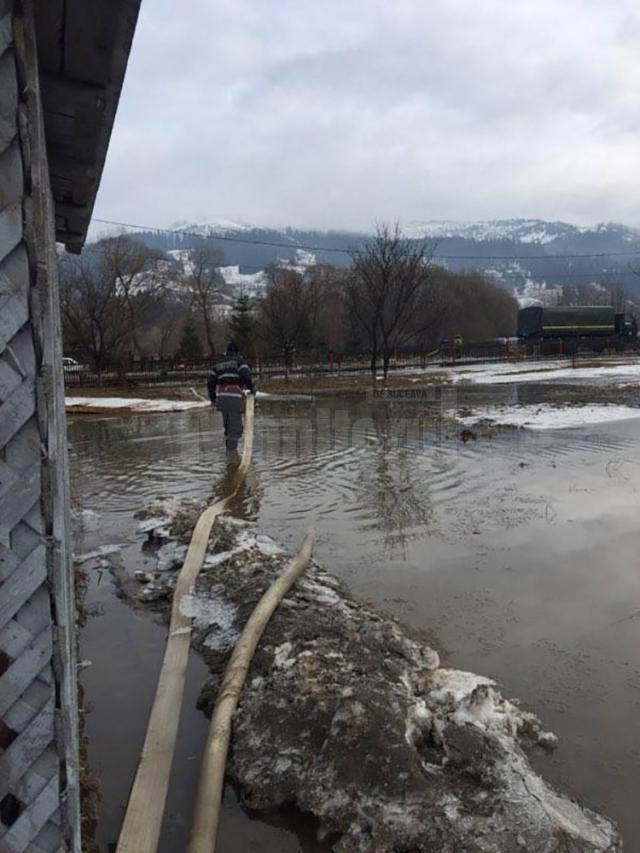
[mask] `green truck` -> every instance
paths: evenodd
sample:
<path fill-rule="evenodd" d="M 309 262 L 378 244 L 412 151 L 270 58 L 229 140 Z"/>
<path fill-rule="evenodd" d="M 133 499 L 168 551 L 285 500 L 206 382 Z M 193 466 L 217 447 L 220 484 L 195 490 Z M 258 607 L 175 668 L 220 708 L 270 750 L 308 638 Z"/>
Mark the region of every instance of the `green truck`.
<path fill-rule="evenodd" d="M 637 323 L 634 314 L 617 312 L 610 306 L 556 306 L 552 307 L 532 306 L 520 310 L 518 314 L 518 337 L 525 339 L 555 339 L 585 337 L 637 337 Z"/>

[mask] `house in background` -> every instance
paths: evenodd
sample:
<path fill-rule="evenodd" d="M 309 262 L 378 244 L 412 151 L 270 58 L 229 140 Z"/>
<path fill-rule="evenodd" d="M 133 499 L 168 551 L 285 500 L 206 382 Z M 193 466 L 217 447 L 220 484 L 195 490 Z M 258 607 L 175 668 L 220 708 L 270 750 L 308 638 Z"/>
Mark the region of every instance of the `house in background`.
<path fill-rule="evenodd" d="M 106 155 L 139 8 L 139 0 L 0 0 L 0 849 L 3 853 L 80 851 L 79 764 L 74 586 L 69 543 L 69 503 L 61 341 L 56 264 L 56 240 L 75 253 L 83 246 Z"/>

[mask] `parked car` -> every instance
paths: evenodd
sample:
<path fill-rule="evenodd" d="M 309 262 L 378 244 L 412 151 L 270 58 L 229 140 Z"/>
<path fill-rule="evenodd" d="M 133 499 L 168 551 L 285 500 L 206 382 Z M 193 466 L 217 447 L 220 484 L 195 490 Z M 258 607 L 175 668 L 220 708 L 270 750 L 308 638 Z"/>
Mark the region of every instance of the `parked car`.
<path fill-rule="evenodd" d="M 63 368 L 65 372 L 79 372 L 88 370 L 88 366 L 81 364 L 75 359 L 71 357 L 63 357 Z"/>

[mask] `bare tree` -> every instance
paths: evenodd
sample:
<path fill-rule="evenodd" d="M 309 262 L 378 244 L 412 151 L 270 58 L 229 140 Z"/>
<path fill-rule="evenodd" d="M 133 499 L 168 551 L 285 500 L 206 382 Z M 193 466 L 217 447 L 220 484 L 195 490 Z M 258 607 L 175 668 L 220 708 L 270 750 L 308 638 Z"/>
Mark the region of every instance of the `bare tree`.
<path fill-rule="evenodd" d="M 307 269 L 304 275 L 305 286 L 310 289 L 314 297 L 313 302 L 314 315 L 312 328 L 310 330 L 310 345 L 315 352 L 324 356 L 329 352 L 342 353 L 346 351 L 349 334 L 348 320 L 347 283 L 348 271 L 328 264 L 318 264 Z"/>
<path fill-rule="evenodd" d="M 262 323 L 262 328 L 268 347 L 284 352 L 290 352 L 292 347 L 301 350 L 310 350 L 312 346 L 312 333 L 318 309 L 318 294 L 310 282 L 306 281 L 300 272 L 273 265 L 267 269 L 267 286 L 263 297 L 259 304 L 259 312 Z"/>
<path fill-rule="evenodd" d="M 617 302 L 624 299 L 624 290 L 622 285 L 613 283 L 604 285 L 594 282 L 564 285 L 562 286 L 563 302 L 568 305 L 577 306 L 604 306 L 611 305 L 615 307 Z"/>
<path fill-rule="evenodd" d="M 162 253 L 124 235 L 100 241 L 99 250 L 105 259 L 105 264 L 111 268 L 127 316 L 129 344 L 138 356 L 142 357 L 141 335 L 143 327 L 148 321 L 153 310 L 164 298 L 166 291 L 166 282 L 158 263 L 162 257 Z"/>
<path fill-rule="evenodd" d="M 183 305 L 172 303 L 166 305 L 160 321 L 154 325 L 150 337 L 154 352 L 163 360 L 176 352 L 178 348 L 185 315 L 189 311 Z"/>
<path fill-rule="evenodd" d="M 104 239 L 87 247 L 79 258 L 65 257 L 60 261 L 61 303 L 66 342 L 77 349 L 99 370 L 103 369 L 107 362 L 119 359 L 129 352 L 143 354 L 142 340 L 151 323 L 154 313 L 160 312 L 166 290 L 161 268 L 162 254 L 124 235 Z"/>
<path fill-rule="evenodd" d="M 416 309 L 422 304 L 424 322 L 431 322 L 424 310 L 427 306 L 426 291 L 432 253 L 426 241 L 409 241 L 403 237 L 398 226 L 391 227 L 383 224 L 378 226 L 375 236 L 366 243 L 363 249 L 352 252 L 352 273 L 349 279 L 350 308 L 366 336 L 371 353 L 370 370 L 374 376 L 379 358 L 382 358 L 384 376 L 386 379 L 392 354 L 421 333 L 420 324 L 416 324 Z"/>
<path fill-rule="evenodd" d="M 71 347 L 84 358 L 89 360 L 94 369 L 101 371 L 121 354 L 128 332 L 128 327 L 122 294 L 119 290 L 113 272 L 113 268 L 105 257 L 98 253 L 85 251 L 81 257 L 64 256 L 59 265 L 60 279 L 61 307 L 65 345 Z"/>
<path fill-rule="evenodd" d="M 214 306 L 219 303 L 220 298 L 225 289 L 224 281 L 218 269 L 224 262 L 223 254 L 202 239 L 189 253 L 190 271 L 187 282 L 192 309 L 201 321 L 204 328 L 207 345 L 211 357 L 215 356 L 214 325 Z"/>

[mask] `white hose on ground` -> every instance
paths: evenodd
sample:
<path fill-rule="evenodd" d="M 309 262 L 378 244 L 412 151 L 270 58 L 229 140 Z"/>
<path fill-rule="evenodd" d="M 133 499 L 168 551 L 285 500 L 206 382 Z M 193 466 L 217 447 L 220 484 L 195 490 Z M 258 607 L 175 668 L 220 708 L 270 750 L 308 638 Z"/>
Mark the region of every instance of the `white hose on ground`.
<path fill-rule="evenodd" d="M 202 766 L 188 853 L 212 853 L 216 847 L 216 840 L 228 749 L 231 733 L 232 721 L 253 656 L 266 626 L 283 598 L 305 570 L 311 558 L 314 538 L 313 530 L 309 530 L 296 556 L 260 599 L 239 638 L 228 663 L 213 713 Z"/>
<path fill-rule="evenodd" d="M 137 769 L 117 847 L 117 853 L 155 853 L 159 840 L 182 703 L 191 636 L 191 618 L 181 613 L 182 598 L 191 591 L 202 566 L 213 524 L 242 485 L 251 462 L 254 426 L 254 396 L 248 396 L 246 402 L 246 426 L 243 452 L 229 495 L 206 508 L 197 521 L 183 566 L 178 577 L 174 593 L 167 644 L 140 761 Z"/>
<path fill-rule="evenodd" d="M 190 387 L 189 390 L 193 393 L 195 397 L 204 402 L 209 402 L 209 400 L 199 393 L 195 387 Z"/>

